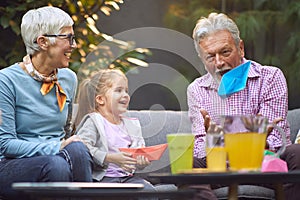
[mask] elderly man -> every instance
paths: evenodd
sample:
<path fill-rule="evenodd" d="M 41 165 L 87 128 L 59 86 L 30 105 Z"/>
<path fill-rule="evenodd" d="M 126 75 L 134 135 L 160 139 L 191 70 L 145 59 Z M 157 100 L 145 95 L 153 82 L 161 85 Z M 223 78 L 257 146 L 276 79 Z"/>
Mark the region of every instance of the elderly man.
<path fill-rule="evenodd" d="M 218 116 L 222 114 L 229 115 L 261 115 L 268 118 L 270 121 L 274 121 L 284 130 L 288 147 L 280 157 L 287 162 L 289 170 L 299 169 L 300 163 L 300 159 L 295 156 L 300 150 L 300 145 L 291 145 L 289 125 L 287 121 L 288 102 L 287 87 L 286 80 L 281 70 L 278 68 L 270 66 L 264 66 L 259 63 L 245 59 L 244 44 L 239 35 L 239 30 L 234 21 L 224 14 L 211 13 L 207 18 L 202 17 L 197 23 L 194 29 L 193 34 L 196 50 L 208 73 L 197 79 L 189 85 L 187 93 L 189 110 L 189 116 L 192 123 L 192 130 L 195 135 L 194 162 L 194 167 L 206 167 L 205 138 L 210 121 L 218 122 Z M 228 91 L 221 95 L 218 91 L 222 76 L 229 71 L 247 62 L 250 62 L 249 68 L 242 75 L 241 79 L 246 79 L 245 84 L 240 83 L 232 84 Z M 277 130 L 272 130 L 267 138 L 267 145 L 270 150 L 277 151 L 282 145 L 282 137 Z M 292 184 L 294 185 L 286 185 L 285 192 L 287 199 L 296 199 L 300 190 L 300 185 Z M 203 196 L 209 199 L 214 198 L 212 192 L 208 192 Z M 283 120 L 276 120 L 279 118 Z"/>

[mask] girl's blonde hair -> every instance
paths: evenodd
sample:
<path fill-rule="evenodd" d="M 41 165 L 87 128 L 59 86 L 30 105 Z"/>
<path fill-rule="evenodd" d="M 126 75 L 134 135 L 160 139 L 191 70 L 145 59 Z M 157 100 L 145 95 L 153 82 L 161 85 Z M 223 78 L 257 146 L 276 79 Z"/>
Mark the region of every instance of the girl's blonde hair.
<path fill-rule="evenodd" d="M 115 77 L 120 76 L 126 79 L 127 80 L 126 76 L 121 70 L 117 69 L 101 69 L 90 78 L 86 79 L 80 84 L 78 94 L 77 100 L 78 106 L 78 111 L 75 120 L 75 127 L 77 126 L 85 115 L 96 111 L 97 109 L 96 96 L 99 95 L 105 95 L 105 94 L 112 86 L 115 80 Z"/>

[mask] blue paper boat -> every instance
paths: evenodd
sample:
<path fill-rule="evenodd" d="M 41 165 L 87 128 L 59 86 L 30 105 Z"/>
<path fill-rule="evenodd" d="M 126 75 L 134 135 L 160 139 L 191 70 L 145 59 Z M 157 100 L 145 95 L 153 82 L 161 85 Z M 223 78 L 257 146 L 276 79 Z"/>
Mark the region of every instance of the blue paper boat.
<path fill-rule="evenodd" d="M 246 86 L 248 75 L 251 63 L 252 62 L 248 61 L 247 62 L 240 65 L 235 68 L 234 68 L 223 75 L 221 81 L 220 86 L 219 84 L 218 94 L 223 98 L 229 97 L 231 95 L 244 89 Z"/>

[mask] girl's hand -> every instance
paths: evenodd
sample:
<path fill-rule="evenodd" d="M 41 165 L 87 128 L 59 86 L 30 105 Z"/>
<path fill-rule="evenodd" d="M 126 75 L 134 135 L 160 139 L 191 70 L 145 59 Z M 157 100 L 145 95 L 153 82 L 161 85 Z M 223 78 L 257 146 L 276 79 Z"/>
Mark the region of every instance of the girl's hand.
<path fill-rule="evenodd" d="M 105 162 L 109 163 L 113 163 L 119 166 L 124 170 L 131 173 L 136 169 L 137 160 L 133 158 L 132 158 L 130 153 L 121 152 L 119 153 L 107 154 L 105 160 Z"/>
<path fill-rule="evenodd" d="M 144 156 L 139 155 L 138 157 L 137 155 L 137 164 L 136 164 L 138 169 L 142 169 L 149 165 L 150 165 L 151 162 Z"/>

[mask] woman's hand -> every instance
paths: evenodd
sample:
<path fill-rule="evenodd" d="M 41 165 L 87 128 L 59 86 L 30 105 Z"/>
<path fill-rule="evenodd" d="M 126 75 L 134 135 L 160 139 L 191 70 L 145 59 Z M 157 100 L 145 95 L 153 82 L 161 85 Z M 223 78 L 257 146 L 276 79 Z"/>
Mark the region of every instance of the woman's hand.
<path fill-rule="evenodd" d="M 109 163 L 113 163 L 119 166 L 124 170 L 131 173 L 135 171 L 136 167 L 137 161 L 136 159 L 132 158 L 130 153 L 121 152 L 119 153 L 107 154 L 105 160 L 105 162 Z"/>
<path fill-rule="evenodd" d="M 66 139 L 63 139 L 60 147 L 60 151 L 62 149 L 69 144 L 73 142 L 79 142 L 77 141 L 83 142 L 79 136 L 75 135 L 74 135 L 69 138 L 65 140 Z"/>
<path fill-rule="evenodd" d="M 136 165 L 138 169 L 143 169 L 147 166 L 150 165 L 151 162 L 144 156 L 138 155 L 137 158 L 137 163 Z"/>

